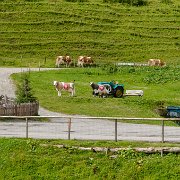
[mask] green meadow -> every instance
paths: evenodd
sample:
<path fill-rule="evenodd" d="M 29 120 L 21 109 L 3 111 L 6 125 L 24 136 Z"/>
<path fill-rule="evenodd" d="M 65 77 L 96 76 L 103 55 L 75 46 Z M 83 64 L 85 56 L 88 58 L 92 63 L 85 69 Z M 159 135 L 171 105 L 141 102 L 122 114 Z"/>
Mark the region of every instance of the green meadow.
<path fill-rule="evenodd" d="M 180 106 L 180 73 L 179 69 L 180 65 L 180 0 L 175 0 L 0 0 L 0 67 L 54 67 L 56 56 L 68 54 L 72 58 L 74 63 L 71 69 L 59 69 L 50 71 L 30 72 L 29 78 L 33 93 L 38 99 L 41 106 L 50 110 L 72 115 L 123 117 L 160 117 L 157 111 L 160 108 L 168 106 Z M 115 179 L 126 180 L 135 180 L 142 179 L 146 180 L 169 179 L 175 180 L 179 179 L 180 155 L 171 153 L 164 154 L 162 158 L 160 153 L 152 154 L 138 153 L 132 150 L 133 147 L 179 147 L 179 143 L 154 143 L 140 142 L 86 141 L 48 140 L 5 138 L 0 138 L 0 179 L 4 180 L 9 179 L 43 179 L 92 180 L 111 180 Z M 144 90 L 144 97 L 103 98 L 93 97 L 89 82 L 110 81 L 113 80 L 125 85 L 125 90 L 131 89 Z M 118 67 L 113 64 L 120 62 L 127 62 L 146 63 L 150 58 L 161 59 L 167 63 L 167 67 Z M 62 92 L 62 97 L 58 97 L 53 84 L 53 80 L 70 82 L 75 80 L 76 95 L 71 98 L 67 92 Z M 116 153 L 84 151 L 73 148 L 78 146 L 87 147 L 129 147 L 129 150 L 120 151 Z M 89 68 L 76 68 L 77 59 L 80 55 L 91 56 L 98 66 Z M 17 83 L 21 81 L 22 74 L 14 74 L 10 77 Z M 177 126 L 175 122 L 166 122 L 166 125 Z M 65 148 L 58 148 L 53 145 L 65 144 Z M 158 124 L 162 122 L 147 122 Z M 138 123 L 146 123 L 141 121 Z"/>
<path fill-rule="evenodd" d="M 177 0 L 123 0 L 60 0 L 2 0 L 0 4 L 0 27 L 0 67 L 54 67 L 56 56 L 61 55 L 69 55 L 73 58 L 74 65 L 71 70 L 66 69 L 48 72 L 31 73 L 30 79 L 35 94 L 38 98 L 42 106 L 51 110 L 68 114 L 75 114 L 95 116 L 157 117 L 159 117 L 157 109 L 163 107 L 180 104 L 179 90 L 180 84 L 179 66 L 180 10 L 179 12 L 180 2 Z M 108 81 L 115 80 L 125 85 L 125 89 L 140 89 L 144 91 L 144 95 L 142 98 L 136 97 L 127 97 L 119 99 L 113 98 L 102 99 L 92 97 L 92 90 L 90 89 L 89 82 Z M 54 80 L 63 81 L 71 81 L 75 80 L 76 88 L 76 95 L 73 99 L 64 93 L 61 98 L 57 97 L 57 93 L 52 85 Z M 163 68 L 139 67 L 116 67 L 113 63 L 124 62 L 146 63 L 149 58 L 159 58 L 166 62 L 167 66 Z M 91 56 L 97 66 L 96 68 L 90 68 L 80 69 L 75 66 L 79 55 L 84 55 Z"/>
<path fill-rule="evenodd" d="M 178 180 L 180 176 L 179 172 L 180 160 L 180 156 L 177 154 L 165 154 L 161 157 L 160 153 L 152 154 L 138 153 L 131 148 L 136 147 L 159 147 L 159 144 L 153 143 L 143 143 L 139 142 L 138 144 L 133 142 L 116 142 L 80 141 L 46 140 L 20 139 L 11 138 L 13 139 L 0 138 L 0 179 L 4 180 L 7 179 L 46 179 L 50 180 L 59 179 L 64 179 L 69 180 L 78 179 L 82 180 L 87 179 L 94 180 L 96 179 L 101 180 L 105 179 L 109 180 L 122 179 L 120 180 L 149 179 L 154 180 L 158 179 L 169 180 L 167 179 Z M 123 150 L 115 153 L 109 152 L 98 152 L 78 150 L 74 147 L 95 147 L 130 147 L 127 151 Z M 65 145 L 63 149 L 53 145 L 61 145 Z M 173 146 L 170 144 L 166 144 L 163 146 Z"/>
<path fill-rule="evenodd" d="M 166 108 L 166 106 L 180 105 L 180 96 L 179 92 L 180 82 L 180 72 L 178 67 L 166 67 L 162 68 L 146 67 L 119 67 L 106 65 L 102 67 L 94 68 L 76 68 L 45 71 L 35 72 L 31 71 L 29 74 L 30 84 L 33 90 L 34 95 L 38 98 L 40 105 L 52 111 L 73 115 L 77 114 L 80 115 L 111 117 L 160 117 L 157 109 Z M 89 82 L 110 81 L 114 80 L 117 81 L 121 84 L 124 84 L 125 91 L 128 89 L 143 90 L 145 94 L 141 97 L 137 96 L 126 96 L 122 98 L 117 98 L 110 96 L 106 98 L 93 97 L 92 93 L 92 89 Z M 71 98 L 70 93 L 62 90 L 62 96 L 58 97 L 57 91 L 53 85 L 53 81 L 73 82 L 75 79 L 75 96 Z M 22 74 L 16 74 L 12 76 L 16 81 L 20 80 Z"/>
<path fill-rule="evenodd" d="M 97 64 L 120 62 L 137 62 L 146 63 L 149 58 L 158 58 L 163 60 L 169 64 L 179 64 L 180 30 L 179 32 L 180 20 L 180 13 L 179 9 L 180 5 L 180 0 L 128 0 L 120 1 L 114 0 L 1 0 L 0 5 L 0 66 L 19 67 L 19 66 L 38 67 L 39 65 L 43 67 L 54 67 L 56 56 L 65 54 L 70 55 L 75 64 L 79 55 L 84 55 L 91 56 Z M 137 2 L 146 2 L 146 5 L 140 6 L 136 6 Z M 119 3 L 117 2 L 130 2 L 128 3 Z"/>

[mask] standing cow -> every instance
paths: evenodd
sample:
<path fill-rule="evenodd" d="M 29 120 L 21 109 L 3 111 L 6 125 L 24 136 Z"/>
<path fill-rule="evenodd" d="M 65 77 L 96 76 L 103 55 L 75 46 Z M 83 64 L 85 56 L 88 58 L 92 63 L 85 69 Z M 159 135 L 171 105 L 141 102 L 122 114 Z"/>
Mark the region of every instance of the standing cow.
<path fill-rule="evenodd" d="M 148 61 L 148 65 L 151 66 L 162 66 L 160 67 L 166 66 L 166 63 L 159 59 L 149 59 Z"/>
<path fill-rule="evenodd" d="M 79 55 L 78 60 L 77 66 L 82 67 L 84 67 L 84 65 L 93 65 L 94 62 L 93 61 L 91 57 L 85 56 L 80 56 Z"/>
<path fill-rule="evenodd" d="M 69 56 L 58 56 L 56 59 L 56 65 L 55 63 L 56 67 L 58 67 L 59 68 L 61 64 L 65 64 L 67 68 L 68 67 L 69 67 L 72 62 L 71 57 Z"/>
<path fill-rule="evenodd" d="M 70 93 L 72 97 L 73 96 L 75 95 L 75 87 L 74 82 L 69 82 L 71 83 L 67 82 L 62 82 L 54 81 L 53 84 L 58 92 L 58 96 L 61 96 L 61 91 L 66 91 Z"/>
<path fill-rule="evenodd" d="M 96 84 L 94 82 L 90 82 L 90 86 L 92 87 L 93 91 L 93 96 L 98 96 L 104 98 L 104 97 L 108 97 L 108 96 L 112 90 L 110 85 L 106 84 L 102 85 Z"/>

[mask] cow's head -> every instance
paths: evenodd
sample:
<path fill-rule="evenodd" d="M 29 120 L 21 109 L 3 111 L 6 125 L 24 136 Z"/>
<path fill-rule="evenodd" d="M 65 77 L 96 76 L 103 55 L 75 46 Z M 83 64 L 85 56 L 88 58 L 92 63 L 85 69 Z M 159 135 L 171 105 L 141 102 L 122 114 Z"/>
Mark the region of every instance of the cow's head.
<path fill-rule="evenodd" d="M 56 86 L 58 82 L 56 80 L 55 82 L 54 80 L 53 85 Z"/>

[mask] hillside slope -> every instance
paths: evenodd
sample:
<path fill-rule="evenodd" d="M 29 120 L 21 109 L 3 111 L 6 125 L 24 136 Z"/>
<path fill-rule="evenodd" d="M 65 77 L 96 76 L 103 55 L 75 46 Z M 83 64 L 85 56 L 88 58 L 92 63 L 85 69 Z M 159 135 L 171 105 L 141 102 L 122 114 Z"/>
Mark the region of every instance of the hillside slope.
<path fill-rule="evenodd" d="M 60 0 L 49 1 L 43 0 L 34 2 L 20 1 L 11 2 L 5 0 L 0 2 L 0 27 L 0 66 L 36 66 L 40 63 L 47 67 L 54 67 L 55 59 L 57 55 L 62 55 L 69 54 L 75 62 L 79 55 L 85 55 L 92 56 L 97 63 L 118 62 L 146 62 L 150 58 L 159 58 L 164 60 L 169 63 L 179 64 L 180 30 L 180 2 L 173 0 L 170 4 L 160 3 L 153 1 L 146 6 L 139 7 L 126 5 L 118 3 L 103 3 L 103 0 L 96 1 L 92 0 L 80 3 L 76 2 L 68 2 Z"/>

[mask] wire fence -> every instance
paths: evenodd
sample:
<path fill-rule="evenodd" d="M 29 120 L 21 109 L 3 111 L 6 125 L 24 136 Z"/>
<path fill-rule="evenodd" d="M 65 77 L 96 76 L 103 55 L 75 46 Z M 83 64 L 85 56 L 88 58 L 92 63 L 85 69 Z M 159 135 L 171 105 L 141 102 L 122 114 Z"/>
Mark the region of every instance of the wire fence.
<path fill-rule="evenodd" d="M 18 137 L 25 138 L 48 139 L 62 139 L 93 140 L 111 140 L 116 141 L 123 140 L 136 141 L 163 142 L 180 142 L 180 127 L 176 126 L 165 126 L 165 121 L 180 121 L 180 118 L 130 118 L 108 117 L 87 117 L 65 116 L 0 116 L 0 137 Z M 144 124 L 128 123 L 129 120 L 154 121 L 160 122 L 156 125 Z"/>

